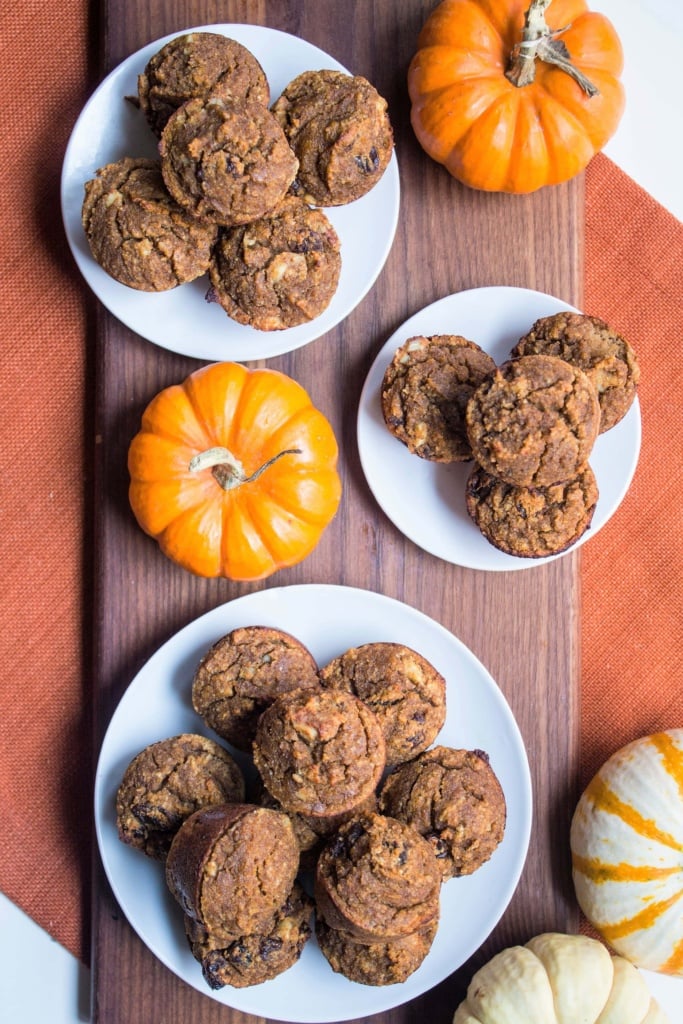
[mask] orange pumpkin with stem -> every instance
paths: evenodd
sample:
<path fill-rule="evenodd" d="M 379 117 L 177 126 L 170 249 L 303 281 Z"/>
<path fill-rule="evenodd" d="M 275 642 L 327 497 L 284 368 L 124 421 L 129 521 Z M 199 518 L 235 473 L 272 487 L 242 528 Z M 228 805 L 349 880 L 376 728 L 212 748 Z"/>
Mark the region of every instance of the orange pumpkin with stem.
<path fill-rule="evenodd" d="M 619 78 L 623 65 L 622 47 L 613 26 L 603 15 L 589 11 L 584 0 L 530 0 L 495 0 L 442 0 L 424 24 L 408 74 L 412 124 L 419 143 L 433 159 L 443 164 L 454 177 L 473 188 L 522 194 L 570 179 L 580 172 L 613 135 L 624 109 L 624 93 Z"/>
<path fill-rule="evenodd" d="M 270 369 L 249 369 L 238 363 L 225 362 L 208 365 L 192 373 L 182 384 L 166 388 L 153 399 L 143 414 L 141 428 L 129 447 L 130 503 L 139 525 L 158 542 L 165 555 L 196 575 L 246 581 L 265 578 L 278 570 L 298 563 L 313 550 L 338 508 L 342 488 L 337 469 L 338 447 L 330 423 L 313 405 L 305 389 L 283 373 Z"/>

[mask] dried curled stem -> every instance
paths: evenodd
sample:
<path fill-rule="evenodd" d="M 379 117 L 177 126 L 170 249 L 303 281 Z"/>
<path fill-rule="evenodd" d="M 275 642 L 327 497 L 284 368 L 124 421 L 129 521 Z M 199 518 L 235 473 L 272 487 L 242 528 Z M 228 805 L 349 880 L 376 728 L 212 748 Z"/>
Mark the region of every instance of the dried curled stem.
<path fill-rule="evenodd" d="M 522 87 L 533 82 L 535 77 L 537 59 L 558 67 L 571 76 L 586 93 L 590 97 L 597 95 L 599 91 L 581 71 L 572 63 L 570 54 L 565 44 L 559 37 L 569 26 L 555 30 L 549 28 L 545 19 L 545 13 L 552 0 L 533 0 L 525 16 L 525 21 L 521 41 L 513 48 L 505 75 L 515 86 Z"/>

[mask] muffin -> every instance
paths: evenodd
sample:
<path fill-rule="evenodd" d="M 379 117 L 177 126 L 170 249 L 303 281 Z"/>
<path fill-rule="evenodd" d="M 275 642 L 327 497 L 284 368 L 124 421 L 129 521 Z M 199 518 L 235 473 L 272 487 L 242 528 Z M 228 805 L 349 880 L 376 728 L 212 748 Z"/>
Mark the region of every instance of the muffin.
<path fill-rule="evenodd" d="M 172 39 L 153 56 L 138 79 L 138 95 L 140 107 L 155 135 L 160 136 L 169 118 L 179 106 L 193 98 L 205 99 L 211 92 L 224 99 L 256 101 L 267 106 L 270 100 L 270 91 L 266 76 L 259 62 L 249 50 L 237 41 L 213 32 L 192 32 Z"/>
<path fill-rule="evenodd" d="M 410 934 L 398 939 L 365 943 L 359 942 L 347 933 L 330 927 L 318 916 L 315 926 L 316 936 L 320 950 L 334 971 L 359 984 L 379 986 L 401 983 L 407 980 L 422 963 L 430 949 L 436 932 L 436 923 L 421 931 Z"/>
<path fill-rule="evenodd" d="M 384 735 L 387 764 L 395 764 L 412 758 L 431 744 L 444 724 L 446 713 L 446 685 L 443 676 L 421 655 L 405 645 L 387 642 L 375 642 L 349 649 L 320 670 L 320 677 L 323 688 L 352 693 L 367 705 L 376 716 Z"/>
<path fill-rule="evenodd" d="M 254 762 L 266 788 L 286 810 L 319 819 L 339 815 L 358 807 L 371 796 L 380 780 L 385 764 L 385 746 L 381 728 L 373 712 L 361 701 L 349 693 L 338 691 L 297 690 L 279 697 L 261 714 L 253 746 Z"/>
<path fill-rule="evenodd" d="M 189 816 L 202 807 L 232 802 L 239 803 L 244 799 L 245 783 L 240 769 L 229 753 L 211 739 L 196 734 L 182 734 L 150 744 L 134 757 L 126 769 L 116 796 L 116 820 L 119 839 L 155 859 L 165 859 L 174 836 L 181 825 Z"/>
<path fill-rule="evenodd" d="M 215 225 L 198 222 L 171 198 L 165 186 L 158 161 L 127 157 L 98 169 L 95 178 L 86 182 L 82 214 L 82 223 L 93 258 L 113 278 L 127 287 L 146 292 L 162 292 L 198 278 L 207 271 L 217 233 Z"/>
<path fill-rule="evenodd" d="M 210 988 L 217 990 L 227 985 L 236 988 L 249 987 L 277 977 L 296 963 L 312 932 L 310 922 L 314 902 L 296 882 L 283 905 L 276 911 L 272 925 L 267 933 L 255 933 L 228 940 L 214 937 L 201 925 L 189 917 L 185 917 L 186 934 L 194 957 L 201 964 L 203 976 Z"/>
<path fill-rule="evenodd" d="M 324 213 L 310 208 L 303 200 L 289 196 L 271 213 L 246 225 L 221 232 L 210 266 L 211 289 L 206 298 L 218 303 L 233 320 L 261 331 L 282 330 L 309 322 L 322 314 L 329 305 L 337 289 L 341 271 L 340 241 L 334 228 Z"/>
<path fill-rule="evenodd" d="M 321 853 L 316 868 L 314 891 L 317 913 L 330 927 L 342 931 L 363 942 L 391 941 L 429 928 L 438 921 L 441 871 L 430 844 L 411 826 L 380 814 L 371 814 L 352 821 L 342 827 Z"/>
<path fill-rule="evenodd" d="M 272 929 L 276 913 L 291 892 L 299 866 L 299 851 L 290 820 L 285 815 L 269 809 L 247 804 L 224 804 L 197 811 L 185 821 L 176 834 L 166 859 L 166 880 L 170 891 L 186 915 L 199 924 L 214 938 L 231 940 L 243 935 L 266 934 Z"/>
<path fill-rule="evenodd" d="M 469 515 L 487 540 L 500 550 L 518 557 L 538 558 L 561 553 L 578 541 L 590 527 L 598 498 L 598 486 L 590 465 L 586 464 L 573 479 L 545 487 L 519 487 L 508 484 L 492 476 L 476 465 L 466 482 L 466 506 Z"/>
<path fill-rule="evenodd" d="M 512 357 L 537 354 L 558 356 L 584 371 L 596 390 L 600 406 L 600 433 L 607 431 L 621 421 L 632 405 L 640 377 L 640 371 L 635 354 L 629 343 L 606 323 L 598 318 L 579 313 L 561 312 L 538 320 L 512 351 Z"/>
<path fill-rule="evenodd" d="M 389 163 L 393 150 L 393 135 L 385 101 L 370 82 L 360 76 L 351 76 L 335 70 L 305 71 L 289 83 L 271 109 L 281 125 L 299 162 L 299 168 L 293 187 L 295 193 L 314 205 L 331 206 L 346 204 L 366 194 L 380 179 Z"/>
<path fill-rule="evenodd" d="M 235 102 L 212 94 L 206 99 L 188 100 L 171 115 L 162 133 L 159 145 L 162 173 L 166 187 L 177 203 L 197 218 L 223 226 L 246 224 L 266 215 L 283 199 L 295 176 L 298 164 L 277 121 L 267 108 L 253 100 Z"/>
<path fill-rule="evenodd" d="M 413 827 L 429 843 L 444 880 L 473 873 L 490 858 L 503 838 L 506 820 L 506 802 L 500 783 L 490 764 L 487 754 L 479 750 L 462 750 L 438 746 L 420 755 L 414 760 L 395 769 L 385 780 L 379 796 L 380 811 Z"/>
<path fill-rule="evenodd" d="M 425 336 L 411 337 L 397 350 L 384 374 L 381 391 L 381 403 L 384 420 L 391 433 L 406 446 L 410 452 L 430 461 L 446 463 L 470 460 L 472 455 L 465 428 L 465 408 L 472 393 L 495 368 L 495 361 L 474 342 L 457 335 Z"/>
<path fill-rule="evenodd" d="M 319 687 L 318 667 L 310 651 L 296 638 L 281 630 L 264 626 L 239 627 L 217 641 L 202 658 L 193 678 L 192 701 L 194 709 L 211 729 L 241 751 L 250 751 L 260 715 L 276 696 L 293 689 L 310 689 Z"/>
<path fill-rule="evenodd" d="M 504 363 L 475 390 L 466 408 L 466 430 L 475 460 L 489 473 L 510 484 L 526 487 L 542 487 L 572 479 L 583 467 L 591 453 L 600 425 L 600 407 L 595 389 L 583 371 L 556 356 L 528 355 Z"/>

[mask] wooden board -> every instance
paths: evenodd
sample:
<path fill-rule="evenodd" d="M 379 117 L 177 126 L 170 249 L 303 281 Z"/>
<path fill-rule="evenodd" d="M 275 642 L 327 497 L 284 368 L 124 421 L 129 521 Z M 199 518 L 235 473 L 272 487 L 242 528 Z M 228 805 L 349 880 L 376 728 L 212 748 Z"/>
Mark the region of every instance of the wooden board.
<path fill-rule="evenodd" d="M 255 0 L 148 0 L 101 0 L 99 27 L 102 75 L 143 45 L 170 32 L 197 25 L 225 22 L 262 24 L 298 35 L 323 49 L 353 71 L 370 79 L 389 102 L 401 175 L 402 203 L 397 235 L 387 263 L 372 291 L 342 325 L 296 352 L 267 361 L 302 382 L 330 418 L 340 443 L 344 496 L 340 512 L 317 549 L 302 564 L 255 586 L 197 579 L 168 562 L 135 525 L 127 504 L 126 451 L 147 401 L 162 387 L 180 381 L 199 363 L 164 351 L 136 336 L 100 308 L 96 316 L 96 565 L 95 648 L 97 748 L 119 697 L 145 660 L 175 631 L 212 606 L 264 586 L 316 582 L 345 584 L 382 592 L 418 608 L 450 629 L 483 661 L 510 702 L 529 751 L 535 802 L 532 842 L 520 885 L 498 928 L 471 962 L 417 1001 L 372 1019 L 378 1021 L 449 1020 L 475 965 L 502 947 L 548 929 L 575 931 L 579 920 L 571 889 L 567 835 L 577 791 L 579 554 L 522 572 L 482 573 L 446 564 L 420 550 L 397 531 L 374 502 L 360 468 L 355 439 L 355 419 L 361 387 L 376 352 L 401 322 L 425 305 L 455 291 L 488 284 L 535 288 L 581 306 L 583 179 L 526 197 L 482 194 L 463 188 L 422 153 L 410 129 L 405 74 L 422 21 L 435 4 L 426 0 Z M 98 1024 L 247 1022 L 253 1018 L 230 1010 L 185 985 L 155 959 L 128 926 L 107 885 L 96 854 L 93 908 L 93 1015 Z"/>

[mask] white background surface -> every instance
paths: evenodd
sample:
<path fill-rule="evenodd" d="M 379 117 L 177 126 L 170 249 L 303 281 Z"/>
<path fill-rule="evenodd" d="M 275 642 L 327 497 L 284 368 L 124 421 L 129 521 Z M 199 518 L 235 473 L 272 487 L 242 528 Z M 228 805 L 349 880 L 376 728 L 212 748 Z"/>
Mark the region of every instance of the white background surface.
<path fill-rule="evenodd" d="M 683 122 L 680 75 L 683 46 L 683 4 L 678 0 L 594 0 L 589 6 L 608 15 L 619 33 L 624 48 L 626 65 L 623 77 L 627 95 L 626 111 L 617 133 L 604 152 L 675 215 L 683 220 Z M 19 1024 L 76 1024 L 89 1020 L 89 972 L 0 893 L 0 1014 L 3 1021 Z M 683 1024 L 683 980 L 642 972 L 653 992 L 673 1024 Z M 449 1019 L 434 1024 L 451 1024 Z"/>

